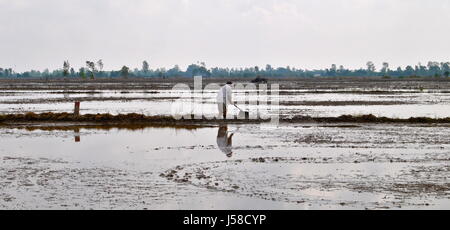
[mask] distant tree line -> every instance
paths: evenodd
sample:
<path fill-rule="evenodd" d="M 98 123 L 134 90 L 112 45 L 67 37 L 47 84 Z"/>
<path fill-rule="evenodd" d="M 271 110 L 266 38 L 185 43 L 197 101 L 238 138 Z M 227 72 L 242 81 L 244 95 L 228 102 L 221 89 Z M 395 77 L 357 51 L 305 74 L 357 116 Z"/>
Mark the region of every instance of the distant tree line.
<path fill-rule="evenodd" d="M 313 70 L 301 69 L 293 67 L 279 67 L 275 68 L 268 64 L 263 69 L 257 66 L 245 68 L 218 68 L 220 67 L 207 68 L 204 62 L 189 65 L 186 70 L 183 70 L 177 65 L 169 69 L 164 68 L 150 69 L 148 61 L 143 61 L 141 69 L 136 68 L 132 70 L 128 66 L 123 66 L 120 70 L 104 71 L 103 68 L 104 65 L 102 60 L 97 61 L 86 61 L 86 66 L 82 67 L 77 70 L 70 66 L 69 61 L 64 61 L 61 69 L 50 71 L 47 69 L 40 71 L 33 70 L 20 73 L 14 72 L 12 68 L 0 68 L 0 77 L 5 78 L 57 78 L 61 77 L 66 78 L 80 78 L 84 79 L 107 78 L 123 78 L 134 77 L 157 78 L 180 77 L 191 77 L 200 75 L 206 77 L 236 77 L 253 78 L 257 76 L 266 77 L 357 77 L 372 76 L 395 77 L 449 77 L 450 71 L 450 62 L 428 62 L 427 65 L 418 64 L 413 66 L 409 65 L 403 69 L 399 67 L 395 69 L 391 69 L 389 63 L 383 62 L 381 68 L 377 69 L 374 63 L 370 61 L 366 63 L 366 68 L 354 69 L 348 69 L 341 65 L 332 64 L 330 68 Z"/>

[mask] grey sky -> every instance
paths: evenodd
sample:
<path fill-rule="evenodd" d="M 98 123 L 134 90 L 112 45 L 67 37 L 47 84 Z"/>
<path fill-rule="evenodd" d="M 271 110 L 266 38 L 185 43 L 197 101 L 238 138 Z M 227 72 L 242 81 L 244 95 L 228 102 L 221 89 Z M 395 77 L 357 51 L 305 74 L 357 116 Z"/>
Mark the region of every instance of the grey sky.
<path fill-rule="evenodd" d="M 19 71 L 34 69 L 39 70 L 61 68 L 64 58 L 77 68 L 84 66 L 85 61 L 103 59 L 106 69 L 118 69 L 123 65 L 140 68 L 143 60 L 148 60 L 151 68 L 160 67 L 170 68 L 177 63 L 183 69 L 188 64 L 203 60 L 208 67 L 215 66 L 238 67 L 271 64 L 275 66 L 289 66 L 308 69 L 329 67 L 333 63 L 352 68 L 364 67 L 367 60 L 374 61 L 378 68 L 383 61 L 389 61 L 391 68 L 428 61 L 450 61 L 450 0 L 231 0 L 20 0 L 0 0 L 0 67 L 12 67 Z"/>

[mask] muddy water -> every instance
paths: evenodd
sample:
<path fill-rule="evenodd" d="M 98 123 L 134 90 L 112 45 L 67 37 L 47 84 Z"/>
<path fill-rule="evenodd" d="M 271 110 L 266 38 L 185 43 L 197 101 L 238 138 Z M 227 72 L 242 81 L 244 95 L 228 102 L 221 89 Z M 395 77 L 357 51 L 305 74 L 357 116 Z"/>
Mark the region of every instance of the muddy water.
<path fill-rule="evenodd" d="M 323 116 L 337 116 L 345 114 L 359 115 L 366 114 L 399 118 L 419 117 L 450 117 L 450 94 L 444 90 L 388 90 L 384 91 L 356 89 L 341 91 L 328 91 L 281 89 L 278 96 L 259 97 L 264 101 L 272 101 L 276 98 L 279 102 L 278 110 L 263 104 L 257 106 L 252 104 L 257 98 L 253 96 L 246 96 L 243 91 L 236 91 L 234 96 L 239 101 L 249 101 L 250 105 L 240 105 L 243 109 L 264 114 L 278 113 L 282 116 L 287 117 L 298 115 Z M 81 113 L 109 113 L 113 114 L 134 112 L 149 115 L 171 115 L 174 110 L 182 114 L 189 113 L 210 115 L 216 114 L 215 91 L 207 91 L 202 95 L 178 91 L 160 89 L 156 91 L 134 90 L 78 90 L 74 91 L 36 90 L 0 90 L 0 113 L 45 112 L 70 112 L 73 108 L 73 101 L 81 101 Z M 239 110 L 231 106 L 231 113 L 237 114 Z M 191 97 L 197 99 L 202 98 L 190 105 Z"/>
<path fill-rule="evenodd" d="M 262 128 L 257 125 L 233 125 L 193 129 L 157 128 L 151 127 L 137 130 L 117 129 L 103 130 L 72 127 L 62 130 L 32 130 L 22 127 L 0 129 L 0 208 L 14 209 L 35 208 L 53 209 L 57 208 L 80 209 L 235 209 L 396 209 L 400 208 L 431 209 L 450 208 L 450 130 L 449 126 L 332 124 L 303 124 L 296 126 L 281 126 L 275 129 Z"/>

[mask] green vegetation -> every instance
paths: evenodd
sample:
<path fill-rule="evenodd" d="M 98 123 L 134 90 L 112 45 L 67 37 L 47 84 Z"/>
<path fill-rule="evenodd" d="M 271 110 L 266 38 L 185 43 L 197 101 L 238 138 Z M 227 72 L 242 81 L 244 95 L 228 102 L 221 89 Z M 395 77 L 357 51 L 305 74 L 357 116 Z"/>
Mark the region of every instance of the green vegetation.
<path fill-rule="evenodd" d="M 127 77 L 128 79 L 129 73 L 129 67 L 125 66 L 123 66 L 121 70 L 121 76 L 126 79 Z"/>
<path fill-rule="evenodd" d="M 68 61 L 64 61 L 63 68 L 63 76 L 66 78 L 69 74 L 70 65 Z"/>
<path fill-rule="evenodd" d="M 0 78 L 47 78 L 69 77 L 92 78 L 121 78 L 134 77 L 155 78 L 178 77 L 191 77 L 200 75 L 204 77 L 221 77 L 234 78 L 241 77 L 254 78 L 258 76 L 263 77 L 351 77 L 378 76 L 382 77 L 386 79 L 398 77 L 418 78 L 423 77 L 444 77 L 448 78 L 450 74 L 450 62 L 428 62 L 427 66 L 420 64 L 413 66 L 409 65 L 403 70 L 400 66 L 395 70 L 390 69 L 389 63 L 383 62 L 379 71 L 377 71 L 375 64 L 370 61 L 366 63 L 366 68 L 354 69 L 348 69 L 341 65 L 338 68 L 336 64 L 332 64 L 330 68 L 311 70 L 296 68 L 290 66 L 274 68 L 269 64 L 262 68 L 257 66 L 244 68 L 221 68 L 217 67 L 207 68 L 204 62 L 189 65 L 186 70 L 181 70 L 178 64 L 169 69 L 161 68 L 151 69 L 148 61 L 143 61 L 141 69 L 136 68 L 132 70 L 128 67 L 124 66 L 121 70 L 103 71 L 103 60 L 99 60 L 96 62 L 90 61 L 86 61 L 86 68 L 80 68 L 78 72 L 70 67 L 69 61 L 64 61 L 62 69 L 58 69 L 51 72 L 47 69 L 41 72 L 33 70 L 20 73 L 15 72 L 10 68 L 0 68 Z"/>

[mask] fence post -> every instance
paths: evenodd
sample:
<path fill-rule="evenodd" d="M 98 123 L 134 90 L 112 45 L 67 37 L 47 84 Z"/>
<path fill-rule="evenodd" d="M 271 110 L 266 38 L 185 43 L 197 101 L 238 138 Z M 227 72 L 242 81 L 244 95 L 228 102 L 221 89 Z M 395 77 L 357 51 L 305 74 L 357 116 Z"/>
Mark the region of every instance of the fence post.
<path fill-rule="evenodd" d="M 75 138 L 75 142 L 80 142 L 80 129 L 79 128 L 75 128 L 74 130 Z"/>
<path fill-rule="evenodd" d="M 80 112 L 80 102 L 78 101 L 75 102 L 74 110 L 74 114 L 75 116 L 79 116 Z"/>

